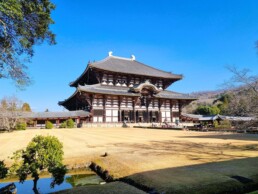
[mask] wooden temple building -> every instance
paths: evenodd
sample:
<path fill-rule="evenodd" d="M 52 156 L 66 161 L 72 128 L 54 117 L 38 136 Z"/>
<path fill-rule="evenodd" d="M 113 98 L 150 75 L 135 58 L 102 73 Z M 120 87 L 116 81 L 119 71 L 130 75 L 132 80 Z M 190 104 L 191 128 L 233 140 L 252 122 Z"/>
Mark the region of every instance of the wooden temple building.
<path fill-rule="evenodd" d="M 133 55 L 131 58 L 125 58 L 114 56 L 109 51 L 109 56 L 100 61 L 94 62 L 89 62 L 83 73 L 74 81 L 70 83 L 70 87 L 75 87 L 76 91 L 67 99 L 58 103 L 70 111 L 83 110 L 89 112 L 90 117 L 89 121 L 95 123 L 111 123 L 122 122 L 124 121 L 133 123 L 138 122 L 150 123 L 155 122 L 176 122 L 180 120 L 181 111 L 183 106 L 188 104 L 197 98 L 187 95 L 167 90 L 168 87 L 175 82 L 182 79 L 182 75 L 174 74 L 157 69 L 137 61 Z"/>

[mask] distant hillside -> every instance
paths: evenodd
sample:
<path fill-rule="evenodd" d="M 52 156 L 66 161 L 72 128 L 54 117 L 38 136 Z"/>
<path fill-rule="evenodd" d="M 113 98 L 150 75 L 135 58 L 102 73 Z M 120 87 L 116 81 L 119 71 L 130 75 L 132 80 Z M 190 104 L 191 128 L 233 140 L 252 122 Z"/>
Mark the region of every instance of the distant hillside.
<path fill-rule="evenodd" d="M 183 108 L 183 112 L 188 113 L 193 113 L 194 110 L 200 105 L 212 105 L 214 101 L 218 99 L 221 95 L 230 91 L 231 90 L 225 90 L 220 89 L 222 90 L 207 91 L 203 91 L 195 92 L 191 93 L 191 95 L 195 96 L 199 99 L 195 101 L 194 101 L 185 107 Z"/>
<path fill-rule="evenodd" d="M 229 90 L 227 90 L 223 89 L 225 90 L 220 90 L 208 91 L 204 91 L 194 92 L 190 94 L 196 96 L 199 98 L 209 99 L 210 98 L 215 98 L 220 95 L 228 91 Z"/>
<path fill-rule="evenodd" d="M 223 103 L 219 100 L 224 94 L 228 94 L 230 95 L 235 94 L 241 98 L 242 98 L 243 102 L 247 103 L 246 99 L 245 97 L 250 89 L 250 87 L 248 86 L 241 86 L 237 87 L 229 89 L 223 89 L 211 91 L 204 91 L 194 92 L 190 94 L 198 98 L 198 100 L 194 101 L 185 107 L 183 108 L 183 112 L 188 113 L 194 113 L 198 106 L 202 105 L 206 105 L 217 106 L 221 103 Z M 235 101 L 236 104 L 233 106 L 240 105 L 239 102 Z M 236 111 L 232 114 L 239 114 L 241 113 Z M 249 106 L 251 104 L 245 104 L 245 108 Z M 248 112 L 244 113 L 244 111 L 243 110 L 243 114 L 248 114 L 246 113 Z M 231 106 L 231 109 L 235 107 Z M 243 108 L 242 106 L 241 109 Z"/>

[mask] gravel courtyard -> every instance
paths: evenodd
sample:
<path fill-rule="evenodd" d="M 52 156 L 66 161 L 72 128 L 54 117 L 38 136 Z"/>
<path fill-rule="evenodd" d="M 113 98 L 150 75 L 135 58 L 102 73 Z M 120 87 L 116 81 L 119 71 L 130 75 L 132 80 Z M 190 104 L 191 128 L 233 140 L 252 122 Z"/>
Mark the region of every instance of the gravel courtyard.
<path fill-rule="evenodd" d="M 69 164 L 76 162 L 87 161 L 94 157 L 99 156 L 107 152 L 110 156 L 114 156 L 118 155 L 123 158 L 127 156 L 133 157 L 132 160 L 137 161 L 137 159 L 150 161 L 151 157 L 167 157 L 173 159 L 173 164 L 162 161 L 156 161 L 154 162 L 168 163 L 167 166 L 182 166 L 192 164 L 228 160 L 236 158 L 257 157 L 258 153 L 256 149 L 258 145 L 258 135 L 238 134 L 203 132 L 163 130 L 132 128 L 77 128 L 73 129 L 32 129 L 24 131 L 15 131 L 11 133 L 0 133 L 0 159 L 10 163 L 8 156 L 11 156 L 14 151 L 25 147 L 32 138 L 37 135 L 55 135 L 64 144 L 65 162 Z M 252 149 L 244 149 L 251 146 Z"/>
<path fill-rule="evenodd" d="M 25 147 L 32 138 L 37 135 L 54 135 L 64 144 L 64 155 L 65 163 L 71 165 L 79 165 L 94 161 L 107 169 L 116 178 L 129 177 L 142 183 L 150 187 L 156 188 L 159 192 L 169 191 L 174 183 L 173 189 L 181 189 L 177 187 L 182 180 L 189 185 L 199 183 L 204 178 L 210 184 L 219 181 L 229 181 L 223 176 L 230 177 L 230 173 L 251 176 L 258 171 L 257 162 L 258 164 L 258 135 L 203 132 L 180 131 L 130 128 L 80 128 L 76 129 L 54 129 L 50 130 L 42 129 L 34 129 L 23 131 L 17 131 L 10 133 L 0 133 L 0 160 L 5 160 L 9 165 L 11 161 L 9 157 L 15 151 Z M 107 157 L 101 157 L 105 152 L 109 153 Z M 243 170 L 242 165 L 249 166 Z M 173 177 L 173 181 L 171 183 L 171 177 Z M 189 168 L 191 173 L 189 175 Z"/>

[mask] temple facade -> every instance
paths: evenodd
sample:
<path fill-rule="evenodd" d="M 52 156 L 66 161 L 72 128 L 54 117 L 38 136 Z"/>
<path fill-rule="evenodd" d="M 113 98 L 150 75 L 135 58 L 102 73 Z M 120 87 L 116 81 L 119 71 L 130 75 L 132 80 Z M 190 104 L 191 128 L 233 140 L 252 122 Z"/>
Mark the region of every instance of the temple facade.
<path fill-rule="evenodd" d="M 148 123 L 157 122 L 176 122 L 180 120 L 181 111 L 183 106 L 188 104 L 197 98 L 191 96 L 167 90 L 168 87 L 175 82 L 182 79 L 182 75 L 174 74 L 157 69 L 137 61 L 133 55 L 131 58 L 125 58 L 114 56 L 109 51 L 109 56 L 100 61 L 94 62 L 89 62 L 83 73 L 74 81 L 70 83 L 70 86 L 76 88 L 75 92 L 67 99 L 58 103 L 71 111 L 83 110 L 89 112 L 90 118 L 88 122 L 104 123 L 110 123 L 123 122 L 123 121 L 135 123 L 136 122 Z"/>

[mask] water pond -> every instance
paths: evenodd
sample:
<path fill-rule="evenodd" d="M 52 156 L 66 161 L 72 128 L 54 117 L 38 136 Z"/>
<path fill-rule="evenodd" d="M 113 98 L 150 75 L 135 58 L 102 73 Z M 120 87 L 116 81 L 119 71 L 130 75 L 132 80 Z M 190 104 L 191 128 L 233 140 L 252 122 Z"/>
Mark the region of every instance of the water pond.
<path fill-rule="evenodd" d="M 65 176 L 65 180 L 61 185 L 57 185 L 53 188 L 49 187 L 52 180 L 51 177 L 42 176 L 40 176 L 44 178 L 40 178 L 37 184 L 38 190 L 41 194 L 51 193 L 54 192 L 72 188 L 74 187 L 86 185 L 96 185 L 100 184 L 104 182 L 100 177 L 92 172 L 87 171 L 86 174 L 83 174 L 83 171 L 78 171 L 77 174 L 72 173 Z M 1 182 L 0 183 L 0 188 L 1 188 L 11 183 L 15 183 L 17 190 L 17 194 L 34 194 L 34 191 L 32 190 L 33 186 L 33 180 L 26 180 L 23 184 L 21 183 L 16 179 L 7 179 Z"/>

